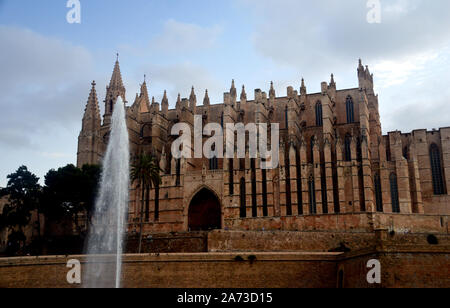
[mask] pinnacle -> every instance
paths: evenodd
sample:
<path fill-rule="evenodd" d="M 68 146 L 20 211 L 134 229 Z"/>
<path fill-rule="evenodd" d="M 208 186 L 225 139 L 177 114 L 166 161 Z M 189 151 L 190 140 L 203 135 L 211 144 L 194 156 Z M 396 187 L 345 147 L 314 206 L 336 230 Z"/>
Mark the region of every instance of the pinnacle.
<path fill-rule="evenodd" d="M 124 88 L 121 74 L 119 60 L 118 62 L 118 58 L 117 57 L 113 71 L 109 87 L 112 88 Z"/>
<path fill-rule="evenodd" d="M 97 95 L 95 87 L 96 85 L 95 81 L 91 82 L 92 87 L 89 96 L 86 106 L 85 112 L 85 116 L 89 114 L 89 115 L 94 116 L 100 118 L 100 113 Z"/>

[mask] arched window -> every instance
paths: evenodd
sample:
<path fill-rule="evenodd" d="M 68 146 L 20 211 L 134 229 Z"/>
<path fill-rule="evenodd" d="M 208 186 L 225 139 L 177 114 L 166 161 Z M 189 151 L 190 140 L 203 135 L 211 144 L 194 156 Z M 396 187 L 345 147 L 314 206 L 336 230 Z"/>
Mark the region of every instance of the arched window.
<path fill-rule="evenodd" d="M 323 114 L 322 105 L 320 101 L 316 103 L 315 111 L 316 117 L 316 126 L 323 126 Z"/>
<path fill-rule="evenodd" d="M 348 96 L 346 102 L 347 121 L 348 124 L 354 123 L 354 105 L 352 97 Z"/>
<path fill-rule="evenodd" d="M 317 213 L 317 208 L 315 190 L 315 185 L 313 176 L 311 175 L 308 182 L 309 192 L 310 210 L 310 214 L 313 215 Z"/>
<path fill-rule="evenodd" d="M 374 177 L 375 196 L 376 200 L 376 206 L 377 212 L 383 212 L 382 192 L 381 187 L 381 181 L 380 177 L 378 173 L 376 173 Z"/>
<path fill-rule="evenodd" d="M 113 112 L 113 100 L 110 100 L 109 105 L 110 109 L 109 107 L 110 111 L 111 115 Z"/>
<path fill-rule="evenodd" d="M 391 197 L 392 201 L 392 207 L 393 213 L 400 213 L 400 209 L 399 196 L 398 188 L 397 175 L 394 173 L 393 172 L 390 176 Z"/>
<path fill-rule="evenodd" d="M 436 144 L 432 144 L 430 148 L 430 157 L 431 163 L 432 175 L 434 194 L 437 195 L 441 195 L 445 194 L 445 187 L 444 183 L 443 176 L 440 151 L 437 145 Z"/>
<path fill-rule="evenodd" d="M 345 161 L 349 162 L 352 160 L 351 149 L 351 142 L 352 138 L 350 134 L 347 134 L 345 138 L 344 145 L 344 157 Z"/>
<path fill-rule="evenodd" d="M 247 216 L 246 213 L 246 182 L 244 176 L 240 181 L 240 216 L 241 218 L 245 218 Z"/>

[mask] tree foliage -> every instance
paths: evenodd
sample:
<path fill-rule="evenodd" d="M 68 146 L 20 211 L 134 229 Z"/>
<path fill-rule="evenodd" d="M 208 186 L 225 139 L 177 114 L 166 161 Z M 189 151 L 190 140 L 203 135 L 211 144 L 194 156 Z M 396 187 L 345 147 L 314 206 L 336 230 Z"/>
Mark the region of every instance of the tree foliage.
<path fill-rule="evenodd" d="M 26 226 L 30 222 L 32 211 L 38 208 L 41 191 L 41 186 L 38 184 L 39 178 L 37 177 L 28 170 L 26 166 L 21 166 L 16 172 L 7 176 L 8 182 L 7 187 L 1 190 L 0 195 L 7 196 L 8 200 L 3 210 L 3 217 L 2 221 L 5 227 L 13 228 L 17 226 L 22 227 Z"/>
<path fill-rule="evenodd" d="M 82 169 L 78 168 L 73 165 L 68 165 L 57 170 L 50 170 L 45 177 L 45 184 L 43 198 L 43 202 L 45 205 L 45 214 L 48 219 L 55 221 L 60 221 L 68 218 L 78 226 L 78 214 L 85 212 L 90 219 L 94 207 L 101 170 L 100 166 L 94 165 L 85 165 Z"/>
<path fill-rule="evenodd" d="M 7 196 L 7 202 L 0 216 L 0 229 L 7 228 L 11 234 L 8 240 L 10 246 L 14 246 L 16 250 L 20 248 L 21 244 L 20 243 L 24 244 L 26 239 L 23 228 L 29 224 L 32 216 L 32 211 L 39 209 L 41 193 L 42 193 L 41 186 L 38 184 L 39 178 L 29 171 L 26 166 L 20 166 L 16 172 L 7 176 L 8 182 L 7 187 L 0 191 L 0 196 Z"/>

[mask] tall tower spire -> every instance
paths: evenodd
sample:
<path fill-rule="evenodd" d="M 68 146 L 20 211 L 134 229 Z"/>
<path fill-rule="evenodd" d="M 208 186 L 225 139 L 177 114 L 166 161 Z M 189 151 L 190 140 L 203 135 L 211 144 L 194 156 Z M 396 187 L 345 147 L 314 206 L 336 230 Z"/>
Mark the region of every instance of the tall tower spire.
<path fill-rule="evenodd" d="M 89 120 L 98 121 L 99 126 L 100 128 L 100 112 L 96 89 L 95 90 L 96 83 L 94 80 L 91 84 L 92 87 L 90 92 L 83 119 L 83 127 L 85 123 L 84 119 L 85 120 Z"/>
<path fill-rule="evenodd" d="M 105 103 L 105 107 L 104 124 L 110 124 L 115 101 L 116 101 L 119 96 L 123 98 L 122 99 L 126 104 L 126 100 L 125 96 L 126 92 L 125 88 L 123 84 L 118 56 L 118 53 L 117 56 L 112 75 L 109 85 L 106 90 L 106 95 L 104 103 Z"/>
<path fill-rule="evenodd" d="M 86 164 L 97 164 L 100 159 L 99 148 L 101 121 L 98 99 L 95 87 L 96 85 L 95 81 L 92 81 L 92 86 L 86 106 L 82 122 L 82 129 L 79 136 L 78 142 L 77 165 L 81 167 Z"/>

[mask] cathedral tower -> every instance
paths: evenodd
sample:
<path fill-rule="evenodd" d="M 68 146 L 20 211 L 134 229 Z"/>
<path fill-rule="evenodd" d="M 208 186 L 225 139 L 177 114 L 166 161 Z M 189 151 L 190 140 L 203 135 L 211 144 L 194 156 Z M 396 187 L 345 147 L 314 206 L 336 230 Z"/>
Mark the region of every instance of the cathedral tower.
<path fill-rule="evenodd" d="M 86 164 L 98 164 L 102 156 L 100 147 L 101 139 L 100 135 L 101 119 L 97 94 L 95 88 L 96 84 L 93 80 L 91 90 L 86 107 L 82 122 L 82 129 L 79 136 L 77 162 L 77 166 L 81 167 Z"/>

